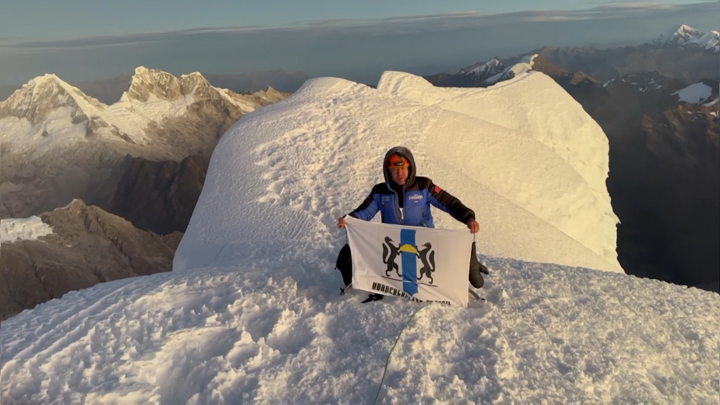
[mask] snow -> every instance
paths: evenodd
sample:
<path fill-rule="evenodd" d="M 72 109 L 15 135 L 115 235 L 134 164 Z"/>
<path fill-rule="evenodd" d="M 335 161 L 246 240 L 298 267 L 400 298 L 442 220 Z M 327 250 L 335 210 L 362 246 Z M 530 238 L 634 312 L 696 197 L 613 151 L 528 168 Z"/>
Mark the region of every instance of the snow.
<path fill-rule="evenodd" d="M 539 55 L 534 54 L 532 55 L 527 55 L 522 58 L 520 63 L 515 64 L 506 68 L 501 72 L 485 80 L 483 83 L 491 84 L 495 84 L 512 71 L 515 76 L 531 71 L 534 64 L 534 59 Z"/>
<path fill-rule="evenodd" d="M 677 25 L 664 33 L 658 36 L 654 42 L 660 45 L 678 45 L 685 46 L 689 45 L 698 46 L 701 48 L 716 51 L 720 50 L 720 32 L 714 30 L 704 33 L 702 33 L 693 28 L 683 24 L 684 25 Z"/>
<path fill-rule="evenodd" d="M 33 109 L 49 111 L 43 122 L 33 123 L 28 119 L 11 116 L 0 117 L 0 141 L 11 146 L 12 152 L 25 151 L 32 151 L 33 157 L 37 158 L 48 152 L 71 147 L 77 143 L 86 141 L 88 120 L 99 120 L 108 125 L 95 128 L 93 132 L 108 140 L 119 141 L 118 135 L 112 131 L 116 129 L 130 138 L 134 144 L 149 145 L 151 133 L 146 132 L 149 128 L 161 125 L 166 120 L 187 115 L 189 109 L 195 102 L 201 102 L 193 91 L 186 95 L 170 100 L 159 97 L 151 92 L 146 101 L 134 100 L 125 92 L 119 101 L 109 106 L 87 96 L 80 90 L 70 85 L 54 75 L 48 74 L 34 79 L 26 84 L 8 100 L 0 103 L 20 113 Z M 145 86 L 151 89 L 160 89 L 170 81 L 178 82 L 177 78 L 165 72 L 149 70 L 143 67 L 138 67 L 132 80 L 136 86 Z M 244 112 L 253 111 L 259 103 L 252 96 L 238 95 L 230 96 L 227 90 L 211 87 L 217 91 L 227 101 L 237 106 Z M 205 81 L 198 72 L 182 76 L 182 78 L 198 76 L 200 81 Z M 88 117 L 73 122 L 73 116 L 83 117 Z"/>
<path fill-rule="evenodd" d="M 673 43 L 684 44 L 694 39 L 698 38 L 701 34 L 695 29 L 686 25 L 682 24 L 678 24 L 659 36 L 656 41 L 664 44 Z"/>
<path fill-rule="evenodd" d="M 36 240 L 40 237 L 52 234 L 52 228 L 43 222 L 40 217 L 34 216 L 27 218 L 12 218 L 0 220 L 0 243 L 10 243 L 22 240 Z"/>
<path fill-rule="evenodd" d="M 384 404 L 449 403 L 714 403 L 719 393 L 720 294 L 618 273 L 614 257 L 592 250 L 614 242 L 614 221 L 603 182 L 607 175 L 607 144 L 596 124 L 550 79 L 533 71 L 487 89 L 434 89 L 417 76 L 386 71 L 376 89 L 335 78 L 312 79 L 290 98 L 246 115 L 224 135 L 214 153 L 201 197 L 176 255 L 174 271 L 104 283 L 40 305 L 4 321 L 1 328 L 0 391 L 1 403 L 184 404 L 340 404 L 371 403 L 377 395 L 388 355 L 390 359 L 379 399 Z M 480 293 L 488 300 L 462 309 L 434 304 L 426 307 L 393 297 L 367 304 L 359 304 L 368 295 L 357 290 L 340 297 L 341 275 L 332 267 L 345 237 L 335 224 L 338 217 L 354 208 L 381 177 L 380 164 L 386 148 L 402 143 L 414 149 L 420 175 L 428 175 L 476 211 L 482 228 L 477 238 L 481 260 L 491 270 Z M 464 229 L 445 214 L 435 211 L 438 227 Z M 578 231 L 585 220 L 598 237 Z"/>
<path fill-rule="evenodd" d="M 420 306 L 392 297 L 370 304 L 359 304 L 366 294 L 337 295 L 339 275 L 327 269 L 334 252 L 329 248 L 301 251 L 270 246 L 237 265 L 124 279 L 75 292 L 4 321 L 0 333 L 4 352 L 0 364 L 0 389 L 4 405 L 33 403 L 64 404 L 285 404 L 366 404 L 374 401 L 389 352 L 407 319 Z M 718 360 L 720 295 L 704 291 L 615 273 L 501 259 L 487 259 L 491 272 L 483 292 L 489 302 L 466 309 L 432 305 L 419 311 L 401 335 L 389 363 L 380 404 L 451 403 L 463 404 L 558 403 L 716 403 L 720 365 Z"/>
<path fill-rule="evenodd" d="M 697 82 L 688 86 L 671 94 L 679 96 L 679 101 L 697 104 L 702 103 L 708 100 L 712 95 L 712 88 L 709 86 L 701 82 Z"/>
<path fill-rule="evenodd" d="M 340 216 L 352 210 L 381 178 L 381 159 L 388 148 L 402 143 L 416 152 L 420 174 L 427 175 L 475 210 L 482 227 L 477 246 L 488 255 L 620 271 L 615 250 L 617 217 L 613 214 L 605 184 L 608 169 L 608 144 L 602 130 L 564 90 L 544 75 L 535 71 L 489 89 L 436 89 L 420 77 L 390 71 L 382 77 L 377 90 L 345 80 L 329 78 L 308 81 L 301 90 L 285 100 L 247 115 L 225 134 L 214 152 L 205 186 L 175 259 L 175 269 L 211 266 L 226 259 L 220 252 L 237 252 L 245 244 L 289 239 L 302 235 L 325 235 Z M 439 227 L 464 229 L 462 224 L 437 214 Z M 257 217 L 273 218 L 277 226 L 269 227 Z"/>
<path fill-rule="evenodd" d="M 135 143 L 143 144 L 147 142 L 147 138 L 144 133 L 143 127 L 122 125 L 125 120 L 119 119 L 108 110 L 106 105 L 85 95 L 82 91 L 70 85 L 64 81 L 58 78 L 53 75 L 56 82 L 70 94 L 82 112 L 89 118 L 99 118 L 108 123 L 115 124 L 117 121 L 119 128 L 129 136 Z M 116 139 L 116 137 L 108 132 L 105 137 L 109 139 Z"/>
<path fill-rule="evenodd" d="M 698 45 L 706 49 L 713 49 L 717 51 L 720 47 L 720 32 L 716 31 L 709 31 L 701 36 L 691 40 L 687 42 Z"/>
<path fill-rule="evenodd" d="M 460 71 L 461 74 L 469 75 L 473 74 L 478 75 L 484 75 L 489 71 L 495 69 L 502 64 L 498 59 L 494 58 L 482 64 L 467 71 Z"/>

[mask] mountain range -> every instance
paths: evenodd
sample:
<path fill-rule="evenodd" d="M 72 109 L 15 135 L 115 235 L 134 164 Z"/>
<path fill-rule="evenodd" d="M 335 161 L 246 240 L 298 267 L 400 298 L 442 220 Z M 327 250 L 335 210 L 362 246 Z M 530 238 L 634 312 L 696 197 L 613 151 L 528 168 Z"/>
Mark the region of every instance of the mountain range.
<path fill-rule="evenodd" d="M 310 76 L 301 72 L 288 72 L 282 69 L 261 71 L 247 73 L 231 74 L 200 73 L 214 87 L 226 89 L 241 94 L 251 94 L 271 87 L 280 92 L 290 93 L 296 91 Z M 111 79 L 75 82 L 70 83 L 73 87 L 77 88 L 88 96 L 96 99 L 102 103 L 109 105 L 118 102 L 124 93 L 130 88 L 134 75 L 130 73 L 123 73 Z M 0 86 L 0 101 L 5 100 L 22 86 Z"/>
<path fill-rule="evenodd" d="M 601 49 L 577 47 L 571 48 L 555 48 L 547 46 L 513 57 L 503 59 L 497 57 L 462 68 L 456 73 L 440 73 L 424 77 L 436 85 L 451 87 L 485 87 L 497 82 L 504 71 L 533 55 L 541 56 L 544 63 L 549 62 L 553 66 L 546 66 L 544 72 L 556 75 L 560 73 L 559 69 L 572 74 L 578 73 L 603 83 L 628 74 L 647 72 L 654 72 L 689 83 L 709 79 L 720 80 L 720 65 L 717 60 L 720 56 L 719 31 L 711 31 L 703 34 L 685 25 L 678 25 L 667 33 L 659 35 L 657 39 L 637 46 Z"/>
<path fill-rule="evenodd" d="M 75 197 L 92 205 L 103 205 L 109 202 L 133 157 L 140 157 L 153 160 L 181 160 L 189 155 L 212 152 L 219 138 L 238 119 L 247 113 L 288 96 L 271 88 L 250 94 L 241 94 L 212 86 L 199 72 L 177 77 L 162 71 L 138 67 L 132 77 L 131 83 L 118 102 L 107 106 L 53 75 L 46 75 L 32 80 L 0 104 L 1 156 L 0 190 L 3 194 L 0 218 L 25 217 L 38 214 L 66 204 Z"/>
<path fill-rule="evenodd" d="M 700 285 L 719 292 L 718 263 L 720 195 L 720 105 L 718 101 L 718 65 L 717 30 L 704 34 L 684 25 L 679 25 L 657 39 L 640 46 L 601 50 L 576 48 L 572 49 L 543 48 L 536 54 L 506 59 L 495 58 L 460 69 L 456 74 L 443 73 L 424 77 L 436 86 L 451 87 L 487 87 L 513 77 L 519 68 L 540 71 L 550 76 L 573 97 L 604 130 L 610 143 L 610 170 L 608 182 L 614 210 L 620 218 L 618 229 L 618 259 L 628 273 L 688 285 Z"/>

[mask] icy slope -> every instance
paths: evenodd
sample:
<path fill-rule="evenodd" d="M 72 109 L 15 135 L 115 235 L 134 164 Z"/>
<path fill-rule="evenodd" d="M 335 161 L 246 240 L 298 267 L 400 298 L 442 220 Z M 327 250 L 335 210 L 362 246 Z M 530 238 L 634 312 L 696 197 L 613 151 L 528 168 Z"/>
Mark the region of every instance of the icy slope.
<path fill-rule="evenodd" d="M 357 206 L 376 182 L 382 181 L 381 161 L 386 150 L 395 145 L 408 146 L 416 156 L 419 175 L 426 175 L 475 210 L 481 226 L 478 242 L 479 251 L 487 255 L 620 271 L 615 252 L 615 223 L 604 181 L 607 175 L 607 143 L 601 130 L 567 94 L 550 79 L 538 73 L 525 74 L 503 84 L 507 91 L 486 89 L 484 94 L 475 89 L 436 89 L 417 76 L 387 72 L 376 89 L 341 79 L 327 78 L 310 80 L 291 97 L 244 117 L 224 135 L 213 155 L 205 185 L 175 260 L 175 269 L 202 267 L 221 263 L 245 244 L 302 239 L 334 245 L 345 236 L 334 227 L 337 219 Z M 437 227 L 463 229 L 463 225 L 437 211 Z M 483 114 L 486 105 L 496 105 Z"/>
<path fill-rule="evenodd" d="M 276 244 L 262 249 L 237 251 L 243 258 L 231 267 L 167 273 L 106 283 L 48 302 L 3 322 L 0 332 L 3 354 L 0 360 L 0 401 L 3 405 L 28 404 L 306 404 L 372 404 L 377 394 L 388 353 L 400 331 L 418 305 L 390 297 L 372 304 L 359 304 L 366 295 L 338 296 L 339 274 L 322 271 L 335 256 L 332 248 L 312 249 L 308 245 L 283 248 Z M 432 305 L 419 311 L 403 333 L 393 351 L 379 404 L 513 404 L 572 403 L 717 404 L 720 363 L 718 359 L 720 295 L 616 273 L 503 260 L 485 260 L 492 271 L 482 292 L 489 301 L 484 306 L 461 309 Z"/>

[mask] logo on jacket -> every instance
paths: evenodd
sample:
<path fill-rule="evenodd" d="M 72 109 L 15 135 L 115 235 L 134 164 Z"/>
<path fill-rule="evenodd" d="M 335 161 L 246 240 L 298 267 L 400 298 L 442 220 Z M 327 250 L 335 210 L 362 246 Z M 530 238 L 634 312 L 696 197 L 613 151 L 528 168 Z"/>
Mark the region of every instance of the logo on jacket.
<path fill-rule="evenodd" d="M 418 281 L 426 277 L 429 279 L 429 284 L 433 284 L 433 279 L 432 274 L 435 270 L 435 253 L 430 243 L 423 244 L 424 249 L 418 249 L 415 240 L 415 230 L 402 229 L 400 233 L 400 243 L 396 246 L 390 237 L 385 237 L 382 247 L 383 251 L 383 263 L 387 266 L 385 272 L 386 276 L 390 278 L 390 273 L 394 271 L 399 278 L 403 281 L 403 291 L 410 295 L 415 295 L 418 291 Z M 418 258 L 422 264 L 420 271 L 420 275 L 418 277 L 417 260 Z M 402 268 L 395 262 L 399 255 Z"/>

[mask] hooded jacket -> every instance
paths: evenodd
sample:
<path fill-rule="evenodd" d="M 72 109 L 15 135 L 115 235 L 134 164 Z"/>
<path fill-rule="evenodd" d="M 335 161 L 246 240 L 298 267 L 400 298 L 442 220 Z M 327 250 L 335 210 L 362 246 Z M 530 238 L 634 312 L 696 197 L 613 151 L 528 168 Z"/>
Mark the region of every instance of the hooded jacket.
<path fill-rule="evenodd" d="M 399 224 L 435 228 L 430 207 L 431 205 L 449 214 L 457 220 L 465 224 L 471 219 L 475 219 L 475 213 L 463 204 L 458 199 L 434 184 L 432 180 L 426 177 L 416 177 L 416 165 L 412 154 L 409 149 L 399 146 L 391 149 L 387 152 L 383 162 L 384 183 L 376 184 L 362 204 L 348 215 L 356 218 L 369 221 L 380 211 L 383 224 Z M 388 164 L 389 158 L 396 154 L 404 157 L 410 164 L 407 181 L 401 186 L 393 182 L 389 171 Z"/>

